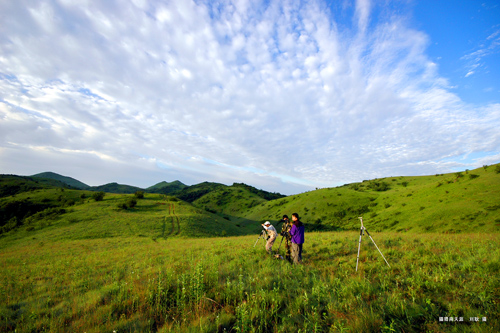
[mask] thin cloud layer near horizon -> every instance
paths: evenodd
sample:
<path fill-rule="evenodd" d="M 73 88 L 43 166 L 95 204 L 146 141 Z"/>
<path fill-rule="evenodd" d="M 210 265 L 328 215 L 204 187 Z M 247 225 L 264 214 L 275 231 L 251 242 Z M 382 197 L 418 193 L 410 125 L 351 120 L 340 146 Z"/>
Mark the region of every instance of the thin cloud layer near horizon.
<path fill-rule="evenodd" d="M 162 1 L 109 1 L 44 0 L 38 1 L 2 1 L 0 7 L 0 173 L 27 175 L 51 171 L 94 185 L 115 182 L 146 188 L 162 181 L 179 180 L 188 185 L 209 181 L 225 183 L 242 182 L 269 191 L 290 194 L 380 177 L 435 174 L 475 168 L 500 162 L 500 18 L 500 10 L 494 2 L 444 6 L 406 1 L 194 1 L 184 0 Z M 446 18 L 462 16 L 458 22 L 441 23 L 457 29 L 436 28 L 440 10 Z"/>

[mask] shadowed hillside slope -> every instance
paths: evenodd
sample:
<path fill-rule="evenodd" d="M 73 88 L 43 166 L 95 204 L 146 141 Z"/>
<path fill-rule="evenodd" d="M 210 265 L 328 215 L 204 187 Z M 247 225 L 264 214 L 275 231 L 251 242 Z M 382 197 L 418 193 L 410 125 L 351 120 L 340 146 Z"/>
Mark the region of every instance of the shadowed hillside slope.
<path fill-rule="evenodd" d="M 70 186 L 77 189 L 88 189 L 90 186 L 73 178 L 65 176 L 60 175 L 56 173 L 50 172 L 45 172 L 30 176 L 37 179 L 53 179 L 69 185 Z"/>
<path fill-rule="evenodd" d="M 74 188 L 66 183 L 65 183 L 58 180 L 46 178 L 35 178 L 26 176 L 8 175 L 0 175 L 0 198 L 15 195 L 19 193 L 40 189 L 63 188 Z"/>

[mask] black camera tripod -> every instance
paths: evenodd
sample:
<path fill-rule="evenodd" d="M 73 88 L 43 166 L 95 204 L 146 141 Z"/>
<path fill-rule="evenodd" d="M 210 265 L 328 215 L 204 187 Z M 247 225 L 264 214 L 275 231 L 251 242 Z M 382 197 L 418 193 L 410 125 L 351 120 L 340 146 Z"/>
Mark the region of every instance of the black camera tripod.
<path fill-rule="evenodd" d="M 256 242 L 255 241 L 254 247 L 255 247 L 257 243 L 261 238 L 265 240 L 264 241 L 266 240 L 267 234 L 265 230 L 262 230 L 260 235 Z"/>
<path fill-rule="evenodd" d="M 292 258 L 291 257 L 291 236 L 289 232 L 290 232 L 291 227 L 291 223 L 292 222 L 281 219 L 278 223 L 283 223 L 282 228 L 280 235 L 282 236 L 279 247 L 277 252 L 278 254 L 284 239 L 285 239 L 285 259 L 291 262 Z M 282 256 L 281 259 L 283 258 Z"/>

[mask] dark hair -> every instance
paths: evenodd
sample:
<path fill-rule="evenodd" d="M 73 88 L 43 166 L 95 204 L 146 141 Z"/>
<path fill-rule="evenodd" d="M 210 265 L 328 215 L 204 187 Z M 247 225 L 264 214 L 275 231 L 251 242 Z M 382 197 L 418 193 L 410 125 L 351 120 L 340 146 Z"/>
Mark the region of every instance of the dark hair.
<path fill-rule="evenodd" d="M 298 219 L 292 223 L 296 224 L 299 227 L 303 225 L 303 224 L 300 220 L 298 213 L 294 213 L 293 212 L 292 217 L 294 216 Z"/>
<path fill-rule="evenodd" d="M 289 219 L 287 215 L 283 215 L 283 219 Z"/>

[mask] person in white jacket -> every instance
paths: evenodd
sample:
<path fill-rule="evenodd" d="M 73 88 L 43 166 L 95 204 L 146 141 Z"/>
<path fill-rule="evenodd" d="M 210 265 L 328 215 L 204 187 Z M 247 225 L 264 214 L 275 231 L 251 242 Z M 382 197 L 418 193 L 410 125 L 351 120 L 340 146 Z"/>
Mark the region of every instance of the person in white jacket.
<path fill-rule="evenodd" d="M 270 254 L 272 254 L 272 247 L 277 237 L 277 232 L 275 228 L 271 225 L 272 224 L 268 221 L 261 225 L 266 229 L 268 236 L 269 236 L 266 245 L 266 251 Z"/>

